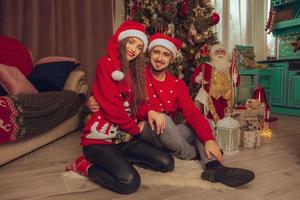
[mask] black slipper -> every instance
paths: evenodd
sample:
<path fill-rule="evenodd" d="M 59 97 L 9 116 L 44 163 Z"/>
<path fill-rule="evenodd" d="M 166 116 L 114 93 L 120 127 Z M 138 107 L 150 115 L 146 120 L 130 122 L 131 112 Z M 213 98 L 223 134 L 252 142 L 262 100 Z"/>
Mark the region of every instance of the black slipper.
<path fill-rule="evenodd" d="M 224 184 L 230 187 L 238 187 L 246 184 L 250 182 L 255 178 L 255 174 L 252 171 L 244 169 L 238 168 L 231 168 L 220 165 L 220 166 L 207 169 L 203 170 L 205 171 L 201 174 L 201 179 L 210 181 L 211 182 L 219 182 Z"/>

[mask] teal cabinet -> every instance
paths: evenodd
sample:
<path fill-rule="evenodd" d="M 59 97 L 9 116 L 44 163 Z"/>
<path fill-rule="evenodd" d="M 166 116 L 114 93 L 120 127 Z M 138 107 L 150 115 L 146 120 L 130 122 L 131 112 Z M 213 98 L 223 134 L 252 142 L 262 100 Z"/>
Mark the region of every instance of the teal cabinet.
<path fill-rule="evenodd" d="M 290 72 L 289 73 L 289 91 L 288 106 L 298 108 L 300 108 L 300 71 L 292 71 Z"/>
<path fill-rule="evenodd" d="M 271 99 L 272 105 L 276 105 L 281 106 L 285 105 L 285 97 L 287 94 L 286 87 L 285 89 L 286 81 L 286 76 L 288 67 L 288 63 L 275 63 L 273 64 L 269 64 L 269 68 L 268 69 L 271 73 L 273 81 L 272 83 L 271 90 Z"/>
<path fill-rule="evenodd" d="M 236 98 L 238 102 L 243 103 L 248 99 L 252 97 L 253 91 L 260 84 L 265 90 L 269 105 L 271 106 L 271 112 L 276 113 L 289 115 L 300 116 L 300 60 L 294 61 L 296 60 L 290 61 L 287 60 L 283 61 L 277 61 L 269 63 L 267 69 L 244 69 L 240 70 L 241 80 L 240 86 L 237 90 L 237 94 Z M 268 62 L 260 62 L 262 63 L 266 63 Z"/>
<path fill-rule="evenodd" d="M 260 85 L 264 88 L 267 98 L 269 104 L 271 104 L 272 99 L 271 98 L 271 94 L 272 76 L 272 72 L 268 69 L 263 70 L 261 69 L 243 69 L 241 70 L 240 71 L 240 85 L 237 89 L 237 93 L 236 100 L 241 103 L 245 103 L 247 99 L 251 98 L 253 94 L 254 89 Z"/>
<path fill-rule="evenodd" d="M 276 113 L 289 115 L 300 116 L 300 61 L 296 62 L 284 62 L 268 63 L 268 70 L 270 70 L 272 75 L 271 98 L 272 105 L 271 108 L 271 112 Z"/>

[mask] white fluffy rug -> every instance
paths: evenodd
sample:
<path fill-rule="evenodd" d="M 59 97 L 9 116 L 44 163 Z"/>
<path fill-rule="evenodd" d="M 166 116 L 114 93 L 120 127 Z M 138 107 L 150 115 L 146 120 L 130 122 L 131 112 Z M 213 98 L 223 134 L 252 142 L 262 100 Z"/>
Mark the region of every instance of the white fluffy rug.
<path fill-rule="evenodd" d="M 193 160 L 188 160 L 190 161 L 185 160 L 175 159 L 175 167 L 172 172 L 164 173 L 156 172 L 148 170 L 141 168 L 137 168 L 141 176 L 143 186 L 144 185 L 153 185 L 157 186 L 161 185 L 178 186 L 192 187 L 211 188 L 227 188 L 223 185 L 218 183 L 211 183 L 207 181 L 202 180 L 200 176 L 203 170 L 203 169 L 199 161 Z"/>
<path fill-rule="evenodd" d="M 207 181 L 203 181 L 200 177 L 203 170 L 201 165 L 199 161 L 187 161 L 183 160 L 175 159 L 175 166 L 174 171 L 166 173 L 156 172 L 138 167 L 136 167 L 141 176 L 142 185 L 151 186 L 163 186 L 161 185 L 171 186 L 197 187 L 206 188 L 206 189 L 213 188 L 219 189 L 224 188 L 229 188 L 219 183 L 211 183 Z M 73 179 L 82 180 L 85 184 L 89 184 L 88 178 L 84 177 L 73 172 L 64 172 L 63 175 L 64 180 L 68 182 Z"/>

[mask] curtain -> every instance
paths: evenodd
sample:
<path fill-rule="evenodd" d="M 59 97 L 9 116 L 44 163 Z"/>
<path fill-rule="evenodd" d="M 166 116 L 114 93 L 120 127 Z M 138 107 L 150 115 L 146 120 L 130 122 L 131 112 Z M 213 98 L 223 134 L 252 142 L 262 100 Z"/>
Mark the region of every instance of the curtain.
<path fill-rule="evenodd" d="M 266 60 L 267 58 L 268 51 L 267 44 L 267 33 L 265 30 L 265 24 L 267 21 L 268 8 L 268 4 L 267 0 L 248 0 L 247 3 L 247 19 L 246 44 L 254 46 L 254 48 L 256 56 L 256 60 Z"/>
<path fill-rule="evenodd" d="M 113 21 L 114 23 L 114 32 L 115 32 L 125 19 L 125 1 L 123 0 L 117 0 L 113 1 L 115 2 L 114 19 Z"/>
<path fill-rule="evenodd" d="M 90 84 L 94 78 L 94 74 L 96 63 L 100 56 L 105 54 L 106 42 L 112 34 L 113 28 L 113 0 L 23 0 L 0 0 L 0 34 L 17 39 L 24 43 L 32 52 L 34 61 L 45 56 L 62 56 L 75 57 L 81 61 L 80 69 L 84 70 L 87 74 L 88 82 Z"/>
<path fill-rule="evenodd" d="M 221 19 L 219 23 L 215 28 L 215 30 L 218 34 L 218 38 L 228 51 L 231 52 L 235 45 L 245 45 L 254 46 L 256 56 L 256 60 L 262 60 L 266 59 L 267 55 L 267 35 L 265 31 L 265 24 L 267 20 L 268 6 L 268 0 L 211 0 L 212 4 L 215 8 L 215 11 L 220 15 Z"/>

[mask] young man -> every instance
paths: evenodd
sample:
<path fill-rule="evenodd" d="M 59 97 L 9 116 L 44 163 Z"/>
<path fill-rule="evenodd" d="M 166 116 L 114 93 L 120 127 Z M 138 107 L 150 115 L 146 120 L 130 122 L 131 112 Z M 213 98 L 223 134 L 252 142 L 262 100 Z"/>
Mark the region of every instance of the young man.
<path fill-rule="evenodd" d="M 146 123 L 140 137 L 141 138 L 158 146 L 163 147 L 168 149 L 181 159 L 192 159 L 196 157 L 196 149 L 198 150 L 205 171 L 201 174 L 201 178 L 213 182 L 219 182 L 231 187 L 235 187 L 243 185 L 253 180 L 255 176 L 254 173 L 248 170 L 237 168 L 230 168 L 223 165 L 223 159 L 220 148 L 217 144 L 213 135 L 212 130 L 208 121 L 201 113 L 194 103 L 189 93 L 188 88 L 183 81 L 178 79 L 167 72 L 169 66 L 177 51 L 181 45 L 181 41 L 159 33 L 152 36 L 148 47 L 148 51 L 150 55 L 150 63 L 146 68 L 146 80 L 149 104 L 158 111 L 165 113 L 165 126 L 162 131 L 154 130 L 152 125 Z M 182 113 L 186 122 L 176 125 L 173 120 L 178 111 Z M 87 104 L 93 112 L 91 98 Z M 136 116 L 141 120 L 147 120 L 147 116 Z"/>

